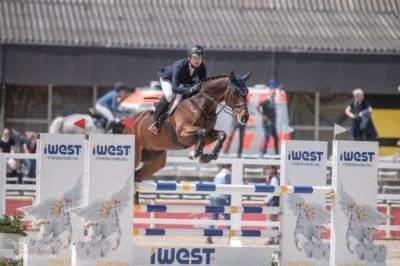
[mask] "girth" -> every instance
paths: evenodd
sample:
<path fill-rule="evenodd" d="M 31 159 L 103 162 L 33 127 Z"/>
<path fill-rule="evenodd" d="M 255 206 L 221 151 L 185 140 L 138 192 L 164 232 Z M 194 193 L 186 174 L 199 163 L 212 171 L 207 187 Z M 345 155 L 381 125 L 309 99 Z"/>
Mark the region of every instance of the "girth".
<path fill-rule="evenodd" d="M 169 117 L 168 118 L 164 120 L 164 124 L 167 130 L 167 133 L 172 142 L 179 148 L 185 149 L 191 147 L 186 145 L 185 145 L 178 141 L 175 131 L 170 122 Z"/>

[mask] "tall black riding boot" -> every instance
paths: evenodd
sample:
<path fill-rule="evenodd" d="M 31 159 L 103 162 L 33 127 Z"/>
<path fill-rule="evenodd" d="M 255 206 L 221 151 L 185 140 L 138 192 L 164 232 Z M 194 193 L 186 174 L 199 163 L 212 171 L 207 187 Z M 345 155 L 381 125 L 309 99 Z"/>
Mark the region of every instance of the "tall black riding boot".
<path fill-rule="evenodd" d="M 158 135 L 162 125 L 160 119 L 163 115 L 168 109 L 169 103 L 166 99 L 165 97 L 162 97 L 159 102 L 153 115 L 153 121 L 148 128 L 148 130 L 152 132 L 153 134 Z"/>

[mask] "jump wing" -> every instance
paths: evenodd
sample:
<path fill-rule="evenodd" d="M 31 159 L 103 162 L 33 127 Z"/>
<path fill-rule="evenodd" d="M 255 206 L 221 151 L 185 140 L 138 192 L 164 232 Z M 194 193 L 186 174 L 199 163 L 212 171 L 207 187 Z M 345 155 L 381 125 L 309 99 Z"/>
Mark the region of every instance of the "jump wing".
<path fill-rule="evenodd" d="M 330 214 L 326 209 L 326 208 L 317 203 L 313 203 L 311 204 L 313 211 L 313 216 L 312 221 L 317 224 L 321 225 L 324 224 L 328 224 L 330 220 L 331 215 Z"/>
<path fill-rule="evenodd" d="M 55 218 L 54 214 L 52 212 L 52 208 L 56 200 L 56 199 L 52 197 L 46 199 L 35 205 L 19 208 L 18 210 L 23 211 L 26 216 L 26 217 L 32 218 L 36 220 L 51 220 Z"/>
<path fill-rule="evenodd" d="M 343 212 L 345 213 L 346 217 L 348 217 L 350 213 L 350 210 L 351 206 L 356 204 L 355 200 L 348 194 L 345 191 L 342 183 L 340 183 L 339 196 L 339 203 Z"/>
<path fill-rule="evenodd" d="M 118 212 L 120 213 L 127 207 L 132 205 L 133 203 L 131 202 L 132 198 L 131 195 L 133 192 L 132 180 L 132 176 L 130 176 L 127 181 L 125 185 L 117 192 L 112 196 L 111 200 L 117 203 L 118 205 Z"/>
<path fill-rule="evenodd" d="M 83 180 L 82 176 L 81 176 L 73 187 L 69 190 L 63 195 L 63 198 L 68 201 L 68 206 L 69 208 L 73 208 L 78 206 L 82 204 L 83 198 L 83 192 L 84 194 L 83 187 Z"/>
<path fill-rule="evenodd" d="M 293 212 L 297 212 L 297 211 L 301 204 L 303 204 L 305 202 L 303 198 L 300 196 L 295 194 L 291 194 L 286 198 L 288 199 L 287 202 L 289 203 L 289 207 Z"/>
<path fill-rule="evenodd" d="M 387 215 L 382 213 L 378 211 L 374 208 L 368 205 L 364 205 L 363 207 L 365 214 L 364 212 L 365 218 L 365 224 L 369 226 L 377 226 L 387 218 Z"/>
<path fill-rule="evenodd" d="M 103 205 L 107 202 L 101 199 L 97 199 L 86 206 L 85 207 L 77 208 L 69 211 L 74 214 L 80 218 L 85 222 L 91 222 L 100 221 L 104 218 L 101 215 L 101 209 Z"/>

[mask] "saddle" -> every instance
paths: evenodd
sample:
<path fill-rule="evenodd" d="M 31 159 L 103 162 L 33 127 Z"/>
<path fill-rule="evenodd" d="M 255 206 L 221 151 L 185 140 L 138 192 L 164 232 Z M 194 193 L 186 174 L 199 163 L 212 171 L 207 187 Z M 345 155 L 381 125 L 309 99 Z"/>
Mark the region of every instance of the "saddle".
<path fill-rule="evenodd" d="M 100 114 L 96 112 L 93 108 L 89 108 L 88 110 L 88 114 L 93 118 L 93 121 L 96 126 L 97 127 L 101 128 L 105 128 L 107 124 L 107 119 Z"/>

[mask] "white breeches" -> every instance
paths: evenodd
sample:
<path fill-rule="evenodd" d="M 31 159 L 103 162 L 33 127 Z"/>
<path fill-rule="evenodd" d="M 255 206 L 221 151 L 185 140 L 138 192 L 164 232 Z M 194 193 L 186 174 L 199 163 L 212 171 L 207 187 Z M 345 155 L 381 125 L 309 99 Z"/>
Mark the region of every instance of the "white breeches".
<path fill-rule="evenodd" d="M 164 80 L 161 77 L 160 79 L 161 87 L 165 97 L 168 102 L 170 102 L 172 98 L 173 94 L 172 90 L 172 86 L 171 82 Z"/>
<path fill-rule="evenodd" d="M 114 117 L 111 111 L 107 108 L 99 104 L 96 104 L 96 108 L 95 106 L 96 112 L 97 112 L 104 116 L 108 121 L 112 121 L 114 118 Z"/>

